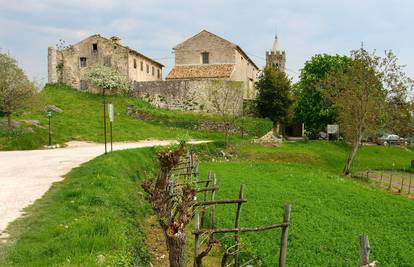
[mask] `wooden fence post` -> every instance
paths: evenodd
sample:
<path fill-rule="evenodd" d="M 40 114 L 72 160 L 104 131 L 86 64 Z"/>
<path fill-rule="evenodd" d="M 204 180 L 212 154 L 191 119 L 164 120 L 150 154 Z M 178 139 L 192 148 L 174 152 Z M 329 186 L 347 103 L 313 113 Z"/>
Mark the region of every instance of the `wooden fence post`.
<path fill-rule="evenodd" d="M 215 200 L 216 186 L 217 182 L 216 181 L 216 176 L 214 173 L 212 176 L 212 185 L 214 189 L 213 190 L 211 194 L 211 200 L 213 201 Z M 215 206 L 214 204 L 211 208 L 210 206 L 210 228 L 214 229 L 214 221 L 215 223 L 214 216 L 215 210 Z"/>
<path fill-rule="evenodd" d="M 289 225 L 282 227 L 280 244 L 279 263 L 279 267 L 286 267 L 286 259 L 287 249 L 288 233 L 288 229 Z M 289 224 L 290 219 L 291 205 L 287 203 L 284 207 L 284 212 L 283 223 L 288 224 Z"/>
<path fill-rule="evenodd" d="M 198 233 L 200 229 L 200 221 L 199 214 L 196 207 L 195 214 L 195 234 L 194 251 L 194 261 L 193 265 L 194 267 L 198 267 L 197 264 L 197 257 L 199 253 L 198 251 L 199 249 L 199 233 Z"/>
<path fill-rule="evenodd" d="M 236 216 L 235 223 L 235 229 L 237 229 L 237 230 L 234 237 L 235 239 L 235 252 L 234 261 L 235 267 L 238 267 L 239 265 L 240 243 L 239 236 L 239 232 L 238 230 L 240 226 L 240 217 L 242 202 L 239 202 L 237 206 Z M 242 200 L 244 199 L 244 185 L 243 183 L 240 187 L 239 199 Z"/>
<path fill-rule="evenodd" d="M 412 193 L 411 192 L 412 177 L 414 175 L 410 174 L 410 179 L 409 183 L 408 194 Z"/>
<path fill-rule="evenodd" d="M 370 249 L 369 240 L 367 235 L 363 235 L 359 237 L 360 245 L 360 257 L 359 266 L 361 266 L 369 264 Z"/>
<path fill-rule="evenodd" d="M 400 191 L 401 195 L 403 193 L 403 189 L 404 185 L 405 175 L 402 175 L 402 178 Z"/>
<path fill-rule="evenodd" d="M 380 182 L 380 189 L 382 187 L 383 175 L 383 171 L 381 171 Z"/>
<path fill-rule="evenodd" d="M 206 208 L 207 207 L 203 206 L 201 212 L 201 220 L 200 225 L 202 226 L 204 225 L 204 221 Z M 205 183 L 205 188 L 208 188 L 210 181 L 212 172 L 210 170 L 208 173 L 208 177 Z M 204 191 L 204 201 L 207 201 L 208 193 L 208 191 Z"/>
<path fill-rule="evenodd" d="M 392 184 L 393 172 L 391 172 L 390 177 L 388 189 L 390 191 L 392 188 Z"/>

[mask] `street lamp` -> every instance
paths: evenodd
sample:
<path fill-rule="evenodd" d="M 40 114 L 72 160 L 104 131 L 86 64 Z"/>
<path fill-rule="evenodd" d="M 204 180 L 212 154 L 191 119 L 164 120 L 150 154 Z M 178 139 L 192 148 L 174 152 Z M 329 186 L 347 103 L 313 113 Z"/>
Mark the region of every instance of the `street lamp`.
<path fill-rule="evenodd" d="M 48 120 L 48 126 L 49 124 L 48 131 L 48 144 L 50 147 L 52 143 L 51 130 L 51 121 L 52 113 L 50 110 L 47 114 Z"/>

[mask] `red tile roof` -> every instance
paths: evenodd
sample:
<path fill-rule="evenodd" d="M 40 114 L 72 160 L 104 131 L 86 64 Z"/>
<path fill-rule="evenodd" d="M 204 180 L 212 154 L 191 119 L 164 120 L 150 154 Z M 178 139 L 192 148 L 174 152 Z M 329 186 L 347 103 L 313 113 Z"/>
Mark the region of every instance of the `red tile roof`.
<path fill-rule="evenodd" d="M 207 64 L 205 65 L 190 65 L 176 66 L 171 70 L 166 79 L 184 79 L 205 78 L 229 78 L 232 73 L 234 68 L 234 64 Z"/>

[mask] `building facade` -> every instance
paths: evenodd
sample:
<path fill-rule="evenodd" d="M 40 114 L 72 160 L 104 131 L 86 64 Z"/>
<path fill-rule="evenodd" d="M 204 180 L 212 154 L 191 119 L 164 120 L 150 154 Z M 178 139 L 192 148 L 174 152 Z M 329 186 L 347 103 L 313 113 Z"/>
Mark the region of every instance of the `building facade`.
<path fill-rule="evenodd" d="M 256 96 L 255 82 L 256 82 L 259 69 L 256 65 L 239 46 L 216 35 L 205 30 L 179 44 L 173 48 L 175 56 L 175 65 L 167 76 L 167 80 L 204 79 L 219 79 L 237 81 L 243 82 L 244 91 L 243 94 L 245 99 L 254 99 Z"/>
<path fill-rule="evenodd" d="M 117 69 L 123 74 L 127 76 L 130 81 L 157 81 L 162 80 L 162 69 L 164 66 L 158 62 L 128 47 L 121 44 L 118 37 L 105 38 L 97 34 L 85 39 L 76 44 L 60 49 L 52 47 L 48 47 L 48 83 L 63 83 L 83 91 L 94 91 L 93 87 L 89 85 L 85 78 L 85 75 L 89 68 L 100 64 L 113 67 Z"/>
<path fill-rule="evenodd" d="M 279 36 L 275 35 L 272 48 L 271 50 L 266 52 L 266 65 L 269 66 L 276 68 L 282 71 L 283 72 L 285 72 L 286 58 L 286 52 L 281 50 L 279 42 L 278 37 Z"/>

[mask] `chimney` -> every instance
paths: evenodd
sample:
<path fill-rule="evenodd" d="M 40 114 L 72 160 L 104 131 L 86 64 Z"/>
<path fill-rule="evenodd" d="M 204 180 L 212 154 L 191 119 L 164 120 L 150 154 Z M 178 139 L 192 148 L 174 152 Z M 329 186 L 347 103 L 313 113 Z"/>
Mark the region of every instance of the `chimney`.
<path fill-rule="evenodd" d="M 112 36 L 110 39 L 114 44 L 121 45 L 120 41 L 122 40 L 117 36 Z"/>

